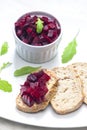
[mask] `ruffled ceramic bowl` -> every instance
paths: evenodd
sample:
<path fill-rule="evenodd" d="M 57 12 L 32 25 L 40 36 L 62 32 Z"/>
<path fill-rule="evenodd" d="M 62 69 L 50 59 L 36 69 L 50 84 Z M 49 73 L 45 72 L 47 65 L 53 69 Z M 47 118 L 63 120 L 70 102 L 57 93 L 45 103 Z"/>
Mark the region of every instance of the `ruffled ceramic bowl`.
<path fill-rule="evenodd" d="M 16 45 L 16 49 L 19 56 L 23 59 L 29 62 L 33 63 L 37 63 L 37 64 L 49 61 L 49 60 L 53 59 L 56 55 L 58 51 L 58 46 L 60 42 L 62 33 L 61 29 L 61 25 L 59 21 L 52 15 L 48 13 L 44 12 L 37 11 L 35 12 L 30 12 L 23 15 L 15 22 L 14 26 L 14 30 L 13 32 L 15 40 Z"/>

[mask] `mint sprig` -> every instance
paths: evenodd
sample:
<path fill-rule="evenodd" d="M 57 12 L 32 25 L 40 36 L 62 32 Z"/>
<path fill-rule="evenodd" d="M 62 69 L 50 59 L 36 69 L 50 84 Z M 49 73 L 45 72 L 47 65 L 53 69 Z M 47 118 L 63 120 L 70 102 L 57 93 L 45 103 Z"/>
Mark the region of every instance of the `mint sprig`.
<path fill-rule="evenodd" d="M 15 76 L 22 76 L 33 72 L 36 71 L 41 68 L 41 66 L 37 67 L 25 66 L 23 67 L 22 67 L 19 69 L 15 70 L 14 75 Z"/>
<path fill-rule="evenodd" d="M 8 81 L 0 79 L 0 90 L 3 90 L 5 92 L 11 92 L 12 90 L 12 86 Z M 5 64 L 4 62 L 0 68 L 0 72 L 7 67 L 13 63 L 7 62 Z"/>
<path fill-rule="evenodd" d="M 0 52 L 0 56 L 1 56 L 7 53 L 8 51 L 8 43 L 6 42 L 4 42 L 1 47 Z"/>
<path fill-rule="evenodd" d="M 76 48 L 77 44 L 76 39 L 75 37 L 68 45 L 64 50 L 63 54 L 62 55 L 62 63 L 66 63 L 72 59 L 76 53 Z"/>
<path fill-rule="evenodd" d="M 5 92 L 11 92 L 12 90 L 12 85 L 9 83 L 7 82 L 9 81 L 3 80 L 0 79 L 0 90 L 3 90 Z"/>
<path fill-rule="evenodd" d="M 4 62 L 0 68 L 0 72 L 4 69 L 10 66 L 12 63 L 8 62 L 5 63 Z"/>
<path fill-rule="evenodd" d="M 70 61 L 71 59 L 72 61 L 72 59 L 77 52 L 76 47 L 77 47 L 77 43 L 76 39 L 80 31 L 79 29 L 77 33 L 71 42 L 66 46 L 61 57 L 62 63 L 66 63 Z"/>
<path fill-rule="evenodd" d="M 41 33 L 43 29 L 44 26 L 43 25 L 44 22 L 39 18 L 38 17 L 36 24 L 36 31 L 37 33 Z"/>

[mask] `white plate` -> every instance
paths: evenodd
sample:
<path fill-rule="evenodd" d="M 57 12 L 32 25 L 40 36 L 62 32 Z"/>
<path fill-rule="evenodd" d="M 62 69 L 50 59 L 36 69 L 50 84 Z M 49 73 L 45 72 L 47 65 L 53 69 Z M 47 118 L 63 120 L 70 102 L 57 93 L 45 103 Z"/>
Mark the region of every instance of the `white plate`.
<path fill-rule="evenodd" d="M 30 125 L 45 127 L 64 128 L 69 127 L 67 128 L 74 127 L 82 127 L 87 126 L 87 107 L 84 103 L 81 108 L 76 111 L 66 115 L 62 115 L 56 114 L 50 106 L 45 110 L 41 112 L 34 114 L 30 114 L 21 112 L 16 109 L 16 105 L 15 101 L 16 97 L 19 92 L 20 88 L 20 84 L 22 84 L 27 76 L 18 77 L 14 77 L 13 72 L 17 69 L 21 67 L 26 65 L 35 66 L 40 66 L 37 64 L 33 64 L 23 61 L 16 53 L 15 49 L 15 45 L 12 32 L 12 27 L 14 23 L 15 20 L 22 14 L 26 12 L 37 10 L 47 11 L 48 12 L 53 14 L 60 19 L 61 25 L 62 23 L 63 35 L 62 40 L 59 46 L 58 55 L 51 61 L 43 64 L 39 64 L 43 67 L 50 68 L 60 65 L 58 66 L 64 66 L 61 62 L 61 57 L 63 50 L 68 43 L 73 39 L 79 29 L 80 29 L 80 32 L 77 38 L 77 42 L 78 44 L 77 49 L 77 53 L 74 57 L 68 64 L 79 61 L 86 62 L 87 62 L 87 51 L 86 47 L 87 41 L 86 34 L 87 36 L 87 15 L 86 17 L 87 11 L 86 9 L 87 1 L 85 0 L 77 2 L 74 0 L 72 2 L 68 0 L 64 1 L 64 0 L 60 1 L 56 0 L 52 1 L 48 0 L 40 1 L 42 0 L 32 0 L 34 1 L 28 0 L 29 1 L 21 0 L 20 1 L 16 0 L 14 1 L 10 0 L 6 1 L 4 0 L 0 2 L 0 46 L 6 40 L 9 44 L 9 50 L 7 54 L 3 56 L 0 57 L 0 66 L 1 66 L 3 62 L 8 62 L 6 61 L 12 62 L 12 65 L 8 68 L 4 69 L 0 74 L 0 78 L 7 80 L 12 84 L 13 89 L 11 93 L 6 93 L 2 91 L 0 91 L 0 117 L 8 119 L 14 121 Z"/>

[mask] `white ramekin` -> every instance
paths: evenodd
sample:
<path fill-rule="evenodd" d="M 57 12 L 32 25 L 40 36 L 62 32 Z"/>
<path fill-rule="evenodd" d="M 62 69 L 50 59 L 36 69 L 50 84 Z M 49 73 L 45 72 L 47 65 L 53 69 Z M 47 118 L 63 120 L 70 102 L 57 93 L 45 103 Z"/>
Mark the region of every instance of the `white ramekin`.
<path fill-rule="evenodd" d="M 33 63 L 37 63 L 37 64 L 49 61 L 55 57 L 58 51 L 58 46 L 60 42 L 62 35 L 62 31 L 61 31 L 59 36 L 58 37 L 54 42 L 47 45 L 41 46 L 34 46 L 27 44 L 26 44 L 18 38 L 15 31 L 15 27 L 14 26 L 13 33 L 16 45 L 16 49 L 19 56 L 26 61 Z M 53 16 L 50 14 L 43 12 L 31 12 L 28 14 L 33 14 L 37 15 L 41 14 L 39 15 L 47 16 L 53 18 L 55 18 L 58 22 L 58 24 L 60 24 L 58 20 Z M 60 26 L 61 28 L 61 25 Z"/>

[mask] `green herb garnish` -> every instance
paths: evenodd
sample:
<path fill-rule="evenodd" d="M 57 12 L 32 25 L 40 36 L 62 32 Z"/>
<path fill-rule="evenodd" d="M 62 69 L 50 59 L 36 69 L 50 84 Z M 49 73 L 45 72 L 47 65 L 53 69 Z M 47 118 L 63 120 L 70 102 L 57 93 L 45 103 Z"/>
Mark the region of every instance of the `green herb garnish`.
<path fill-rule="evenodd" d="M 1 47 L 0 52 L 0 56 L 1 56 L 7 53 L 8 51 L 8 43 L 6 42 L 4 42 Z"/>
<path fill-rule="evenodd" d="M 12 91 L 12 87 L 10 83 L 7 82 L 9 81 L 3 80 L 0 79 L 0 90 L 3 90 L 5 92 L 11 92 Z"/>
<path fill-rule="evenodd" d="M 33 72 L 41 68 L 40 66 L 38 67 L 24 66 L 26 67 L 23 67 L 19 69 L 18 69 L 14 72 L 14 76 L 20 76 L 28 74 Z"/>
<path fill-rule="evenodd" d="M 78 31 L 74 38 L 67 46 L 64 50 L 62 56 L 61 55 L 62 59 L 62 63 L 66 63 L 72 59 L 77 52 L 76 50 L 77 44 L 76 38 L 78 35 L 80 31 L 79 29 Z"/>
<path fill-rule="evenodd" d="M 64 50 L 62 57 L 62 63 L 66 63 L 71 60 L 76 53 L 76 48 L 77 44 L 76 39 L 75 37 L 68 45 Z"/>
<path fill-rule="evenodd" d="M 0 67 L 0 72 L 4 69 L 12 64 L 13 63 L 7 62 L 6 63 L 2 63 L 4 64 Z"/>
<path fill-rule="evenodd" d="M 3 90 L 5 92 L 11 92 L 12 90 L 12 86 L 8 81 L 0 79 L 0 90 Z M 1 56 L 7 53 L 8 51 L 8 43 L 6 42 L 4 42 L 1 47 L 0 50 L 0 56 Z M 3 63 L 3 64 L 0 68 L 0 72 L 4 69 L 10 65 L 12 64 L 9 62 L 5 63 Z"/>
<path fill-rule="evenodd" d="M 7 82 L 9 81 L 3 80 L 0 79 L 0 90 L 3 90 L 5 92 L 11 92 L 12 90 L 12 85 L 9 83 Z M 10 65 L 12 64 L 9 62 L 5 63 L 3 63 L 3 64 L 0 68 L 0 72 L 4 69 Z"/>
<path fill-rule="evenodd" d="M 44 22 L 39 18 L 38 17 L 36 24 L 36 31 L 37 33 L 41 33 L 43 29 L 44 26 L 43 25 Z"/>

